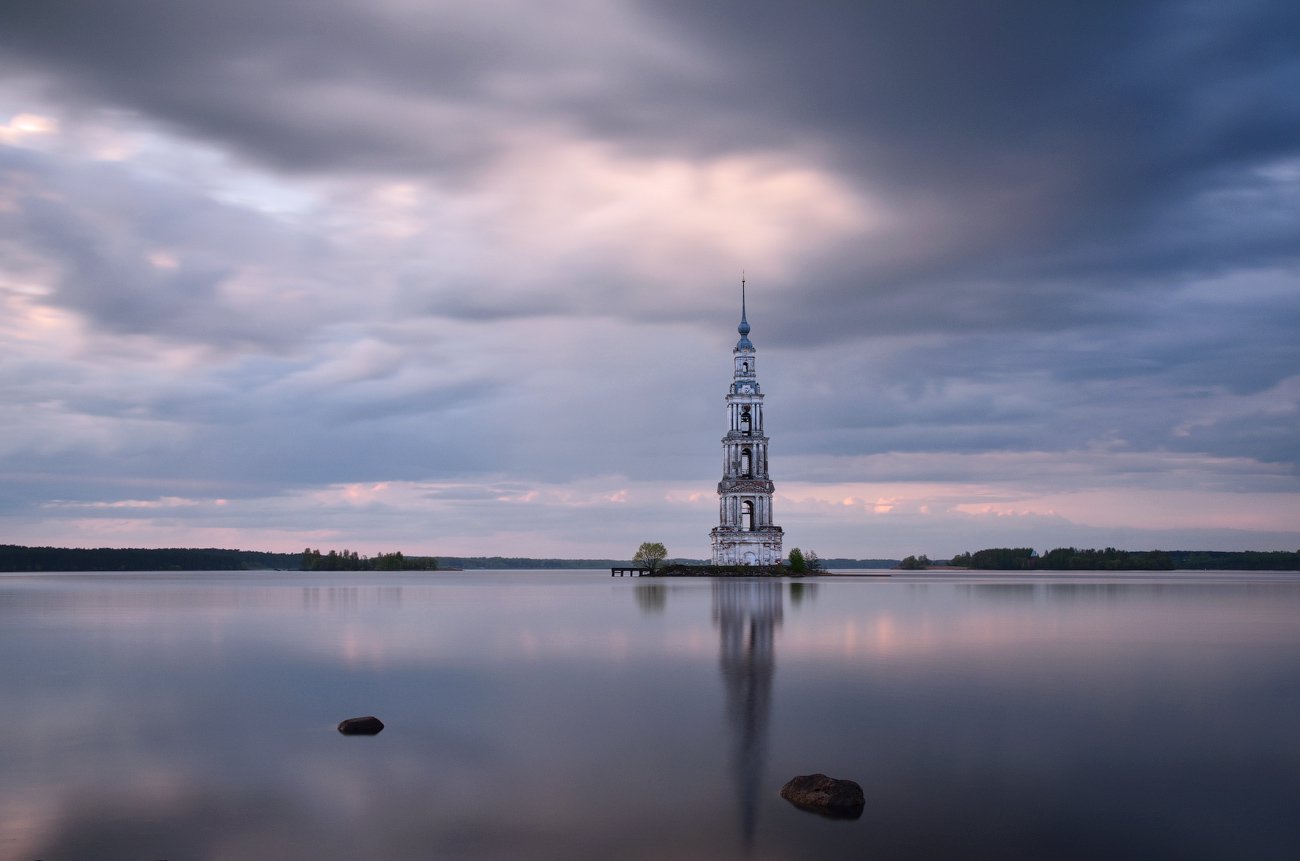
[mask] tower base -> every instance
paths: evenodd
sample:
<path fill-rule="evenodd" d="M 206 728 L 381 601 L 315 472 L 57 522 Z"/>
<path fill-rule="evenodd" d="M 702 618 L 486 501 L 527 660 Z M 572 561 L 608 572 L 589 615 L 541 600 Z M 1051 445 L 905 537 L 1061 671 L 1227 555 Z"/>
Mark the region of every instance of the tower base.
<path fill-rule="evenodd" d="M 779 526 L 755 530 L 745 530 L 719 526 L 711 530 L 712 548 L 712 562 L 716 565 L 739 565 L 774 566 L 781 563 L 783 556 L 782 547 L 783 531 Z"/>

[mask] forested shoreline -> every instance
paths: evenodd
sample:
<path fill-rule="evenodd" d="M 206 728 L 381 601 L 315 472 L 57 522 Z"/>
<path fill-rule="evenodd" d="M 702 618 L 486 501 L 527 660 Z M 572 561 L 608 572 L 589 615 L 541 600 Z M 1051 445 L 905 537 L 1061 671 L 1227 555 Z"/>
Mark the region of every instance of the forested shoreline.
<path fill-rule="evenodd" d="M 340 570 L 514 570 L 601 569 L 631 565 L 630 559 L 576 559 L 509 557 L 404 556 L 400 551 L 367 557 L 348 550 L 323 552 L 311 549 L 293 554 L 211 548 L 70 548 L 0 545 L 0 572 L 137 571 Z M 992 548 L 955 556 L 947 565 L 981 570 L 1300 570 L 1300 551 L 1132 551 L 1058 548 L 1038 556 L 1032 548 Z M 883 569 L 897 567 L 921 571 L 935 563 L 923 555 L 902 560 L 870 559 L 826 558 L 820 562 L 825 570 Z M 691 565 L 709 564 L 703 559 L 670 558 L 664 562 Z"/>
<path fill-rule="evenodd" d="M 103 571 L 198 571 L 202 570 L 225 571 L 274 569 L 297 570 L 301 566 L 302 553 L 274 553 L 213 548 L 172 548 L 156 549 L 134 548 L 81 548 L 31 547 L 16 545 L 0 545 L 0 571 L 14 572 Z"/>
<path fill-rule="evenodd" d="M 319 550 L 308 548 L 301 554 L 299 569 L 306 571 L 400 571 L 421 570 L 425 571 L 438 570 L 439 566 L 437 558 L 424 556 L 404 556 L 403 552 L 382 553 L 369 557 L 345 549 L 341 552 L 331 550 L 324 554 Z"/>
<path fill-rule="evenodd" d="M 1124 551 L 1111 548 L 1099 549 L 1055 548 L 1040 556 L 1031 548 L 992 548 L 955 555 L 949 562 L 949 566 L 982 570 L 1078 570 L 1101 571 L 1176 570 L 1300 570 L 1300 552 L 1274 551 Z M 906 568 L 925 568 L 929 561 L 922 557 L 908 557 L 901 565 Z"/>
<path fill-rule="evenodd" d="M 0 545 L 0 571 L 16 573 L 27 572 L 118 571 L 219 571 L 264 570 L 435 570 L 439 567 L 436 558 L 421 556 L 409 557 L 397 552 L 367 557 L 348 550 L 323 552 L 309 548 L 299 553 L 280 553 L 212 548 L 70 548 Z"/>

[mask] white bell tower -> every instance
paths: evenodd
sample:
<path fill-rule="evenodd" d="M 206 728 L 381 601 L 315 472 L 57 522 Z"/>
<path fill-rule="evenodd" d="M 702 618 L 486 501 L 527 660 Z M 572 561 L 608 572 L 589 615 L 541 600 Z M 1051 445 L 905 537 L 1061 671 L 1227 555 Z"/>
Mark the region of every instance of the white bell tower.
<path fill-rule="evenodd" d="M 729 425 L 727 434 L 723 439 L 723 477 L 718 486 L 720 500 L 719 525 L 711 531 L 713 564 L 774 566 L 781 563 L 783 530 L 772 523 L 772 496 L 774 488 L 768 474 L 768 438 L 764 435 L 763 396 L 757 381 L 755 348 L 748 337 L 751 328 L 746 319 L 745 283 L 742 278 L 742 318 L 737 330 L 741 337 L 733 350 L 733 382 L 726 396 Z"/>

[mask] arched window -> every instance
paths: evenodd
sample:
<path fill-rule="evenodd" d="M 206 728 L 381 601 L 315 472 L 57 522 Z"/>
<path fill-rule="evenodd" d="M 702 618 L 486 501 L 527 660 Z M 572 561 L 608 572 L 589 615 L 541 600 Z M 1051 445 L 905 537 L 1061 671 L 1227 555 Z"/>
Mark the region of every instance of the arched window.
<path fill-rule="evenodd" d="M 751 412 L 749 406 L 745 406 L 741 409 L 740 420 L 741 430 L 747 434 L 751 432 Z"/>
<path fill-rule="evenodd" d="M 741 477 L 748 478 L 752 478 L 752 453 L 750 449 L 742 449 L 739 470 Z"/>
<path fill-rule="evenodd" d="M 754 505 L 752 501 L 744 501 L 742 504 L 741 531 L 752 531 L 754 524 Z"/>

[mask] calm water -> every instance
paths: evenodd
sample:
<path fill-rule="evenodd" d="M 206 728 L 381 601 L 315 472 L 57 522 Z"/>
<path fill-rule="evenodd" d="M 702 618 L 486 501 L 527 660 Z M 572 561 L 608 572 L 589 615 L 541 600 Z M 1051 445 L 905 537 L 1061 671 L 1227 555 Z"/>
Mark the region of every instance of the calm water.
<path fill-rule="evenodd" d="M 794 859 L 1296 859 L 1300 851 L 1300 577 L 1289 575 L 1030 576 L 843 578 L 807 582 L 619 579 L 600 572 L 505 572 L 453 574 L 185 574 L 0 576 L 0 708 L 0 859 L 162 859 Z M 816 770 L 858 780 L 868 805 L 858 821 L 832 821 L 792 808 L 777 795 L 787 778 Z M 343 717 L 377 714 L 388 726 L 378 737 L 343 737 L 334 728 Z"/>

